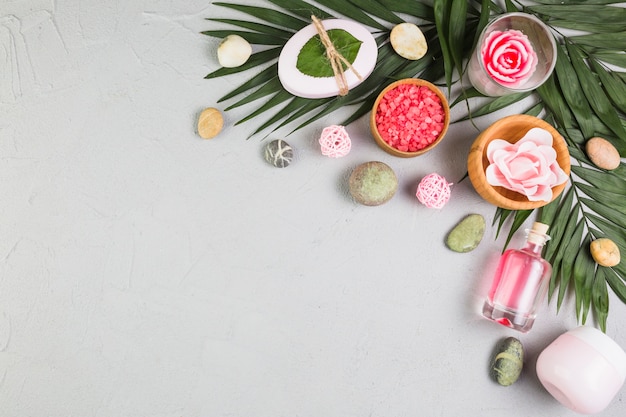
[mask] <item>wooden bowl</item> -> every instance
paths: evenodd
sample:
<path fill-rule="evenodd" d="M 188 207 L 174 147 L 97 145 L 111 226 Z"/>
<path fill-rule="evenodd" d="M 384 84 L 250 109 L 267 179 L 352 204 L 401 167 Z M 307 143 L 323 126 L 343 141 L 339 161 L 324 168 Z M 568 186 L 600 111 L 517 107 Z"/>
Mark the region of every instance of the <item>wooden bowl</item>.
<path fill-rule="evenodd" d="M 446 133 L 450 122 L 450 111 L 448 101 L 440 89 L 430 82 L 421 79 L 411 78 L 407 78 L 392 83 L 384 89 L 378 96 L 373 106 L 370 116 L 370 128 L 373 136 L 377 144 L 385 151 L 392 155 L 402 157 L 414 157 L 425 153 L 431 150 L 442 140 Z M 383 97 L 386 93 L 402 84 L 410 84 L 427 87 L 437 95 L 441 101 L 444 112 L 444 125 L 442 130 L 438 137 L 430 144 L 424 148 L 414 152 L 408 152 L 402 151 L 390 145 L 382 138 L 377 129 L 376 114 L 379 104 Z"/>
<path fill-rule="evenodd" d="M 554 127 L 543 120 L 533 116 L 520 114 L 505 117 L 495 122 L 480 134 L 471 146 L 468 157 L 468 174 L 475 189 L 485 200 L 501 208 L 512 210 L 526 210 L 541 207 L 550 202 L 544 201 L 529 201 L 525 195 L 499 186 L 492 186 L 487 182 L 485 174 L 486 169 L 489 164 L 486 154 L 488 144 L 495 139 L 502 139 L 514 143 L 521 139 L 530 129 L 536 127 L 544 129 L 551 133 L 553 140 L 553 147 L 557 154 L 557 161 L 559 165 L 568 176 L 570 172 L 570 157 L 566 142 Z M 567 183 L 567 181 L 552 188 L 553 200 L 561 194 Z"/>

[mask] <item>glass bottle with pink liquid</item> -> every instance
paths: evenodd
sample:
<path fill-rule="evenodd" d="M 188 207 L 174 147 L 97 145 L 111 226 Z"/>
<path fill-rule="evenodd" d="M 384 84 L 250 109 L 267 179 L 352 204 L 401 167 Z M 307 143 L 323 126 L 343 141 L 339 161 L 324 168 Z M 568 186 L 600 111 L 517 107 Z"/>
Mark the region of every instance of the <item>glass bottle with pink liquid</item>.
<path fill-rule="evenodd" d="M 528 232 L 526 243 L 521 249 L 509 249 L 503 253 L 496 270 L 493 282 L 483 307 L 483 315 L 489 319 L 506 326 L 525 333 L 531 329 L 534 323 L 538 306 L 545 297 L 552 270 L 551 265 L 541 257 L 542 250 L 549 237 L 546 233 L 549 226 L 536 221 Z"/>

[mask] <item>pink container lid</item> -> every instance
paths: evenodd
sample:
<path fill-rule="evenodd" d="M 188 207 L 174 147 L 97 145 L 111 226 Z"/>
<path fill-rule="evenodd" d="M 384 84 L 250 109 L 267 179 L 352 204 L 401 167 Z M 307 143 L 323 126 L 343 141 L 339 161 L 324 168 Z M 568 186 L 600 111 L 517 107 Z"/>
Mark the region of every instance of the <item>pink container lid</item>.
<path fill-rule="evenodd" d="M 536 367 L 538 378 L 549 393 L 565 406 L 579 413 L 586 414 L 593 414 L 603 411 L 622 387 L 626 378 L 626 352 L 611 338 L 596 328 L 585 326 L 580 326 L 561 335 L 542 351 L 537 360 Z"/>
<path fill-rule="evenodd" d="M 588 326 L 581 326 L 568 332 L 569 334 L 578 338 L 591 346 L 605 357 L 613 365 L 620 376 L 624 379 L 626 379 L 626 352 L 611 338 L 594 327 Z"/>

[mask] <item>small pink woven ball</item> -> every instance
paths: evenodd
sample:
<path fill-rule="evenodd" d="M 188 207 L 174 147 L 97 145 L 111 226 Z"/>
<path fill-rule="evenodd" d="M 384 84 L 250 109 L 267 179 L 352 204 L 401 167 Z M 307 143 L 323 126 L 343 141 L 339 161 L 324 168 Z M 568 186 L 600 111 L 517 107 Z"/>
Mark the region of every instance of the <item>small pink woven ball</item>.
<path fill-rule="evenodd" d="M 442 208 L 449 201 L 451 194 L 451 187 L 452 183 L 448 183 L 444 177 L 436 173 L 432 173 L 424 177 L 420 182 L 417 188 L 416 196 L 420 202 L 429 208 Z"/>
<path fill-rule="evenodd" d="M 342 157 L 348 154 L 351 148 L 351 140 L 344 126 L 337 125 L 330 125 L 323 130 L 319 140 L 322 154 L 329 157 L 336 158 Z"/>

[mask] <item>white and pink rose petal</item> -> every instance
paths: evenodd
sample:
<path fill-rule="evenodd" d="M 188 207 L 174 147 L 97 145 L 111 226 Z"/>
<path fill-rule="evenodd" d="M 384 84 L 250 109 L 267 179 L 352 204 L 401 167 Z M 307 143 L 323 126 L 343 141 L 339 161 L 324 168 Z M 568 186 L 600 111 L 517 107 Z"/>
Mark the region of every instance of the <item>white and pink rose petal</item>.
<path fill-rule="evenodd" d="M 514 144 L 501 139 L 495 139 L 488 145 L 487 154 L 489 164 L 486 170 L 486 178 L 488 183 L 494 186 L 500 186 L 523 194 L 531 201 L 552 201 L 552 187 L 564 183 L 568 177 L 558 164 L 555 151 L 552 147 L 552 135 L 544 129 L 534 128 L 527 132 L 525 136 Z"/>

